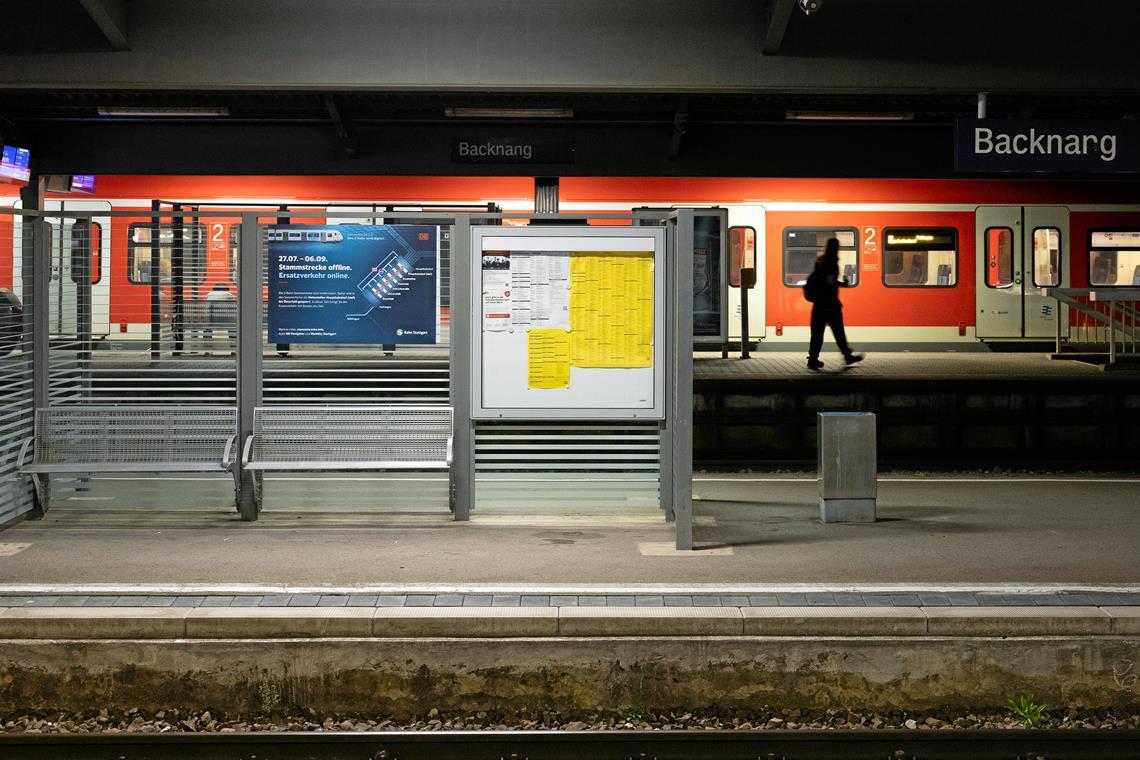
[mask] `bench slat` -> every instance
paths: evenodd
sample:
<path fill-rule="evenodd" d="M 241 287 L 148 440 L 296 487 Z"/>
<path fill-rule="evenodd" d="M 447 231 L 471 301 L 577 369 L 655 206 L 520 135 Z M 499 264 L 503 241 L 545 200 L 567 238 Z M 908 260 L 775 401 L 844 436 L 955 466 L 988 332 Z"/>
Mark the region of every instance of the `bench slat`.
<path fill-rule="evenodd" d="M 247 467 L 252 470 L 442 470 L 448 468 L 453 427 L 453 411 L 449 406 L 402 406 L 308 407 L 257 407 L 254 416 L 254 435 Z"/>
<path fill-rule="evenodd" d="M 236 433 L 237 409 L 232 407 L 200 406 L 120 406 L 86 405 L 36 409 L 34 461 L 22 470 L 28 473 L 111 471 L 127 472 L 168 471 L 225 471 L 222 459 L 227 443 Z"/>

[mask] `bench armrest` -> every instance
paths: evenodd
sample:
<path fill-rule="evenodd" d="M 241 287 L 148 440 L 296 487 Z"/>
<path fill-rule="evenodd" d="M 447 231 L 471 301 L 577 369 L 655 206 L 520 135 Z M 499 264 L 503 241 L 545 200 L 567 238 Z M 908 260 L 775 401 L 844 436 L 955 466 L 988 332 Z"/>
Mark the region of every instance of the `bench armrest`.
<path fill-rule="evenodd" d="M 256 434 L 250 434 L 246 439 L 243 445 L 242 456 L 242 460 L 243 465 L 250 463 L 250 457 L 254 435 Z"/>
<path fill-rule="evenodd" d="M 446 455 L 446 460 L 449 470 L 452 464 L 453 456 L 453 437 L 449 436 L 447 440 Z"/>
<path fill-rule="evenodd" d="M 235 442 L 236 444 L 237 434 L 229 436 L 226 442 L 222 457 L 222 464 L 225 469 L 229 469 L 233 463 L 231 460 L 231 453 L 233 450 Z"/>
<path fill-rule="evenodd" d="M 22 442 L 17 461 L 17 466 L 20 470 L 24 467 L 26 455 L 34 440 L 34 436 L 29 436 Z"/>

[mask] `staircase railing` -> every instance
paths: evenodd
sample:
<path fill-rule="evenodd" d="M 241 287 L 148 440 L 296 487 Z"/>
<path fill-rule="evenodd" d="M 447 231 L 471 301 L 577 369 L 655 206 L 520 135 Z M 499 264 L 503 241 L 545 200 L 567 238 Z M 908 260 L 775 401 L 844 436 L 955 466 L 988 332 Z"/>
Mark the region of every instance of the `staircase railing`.
<path fill-rule="evenodd" d="M 1140 356 L 1140 288 L 1049 288 L 1044 293 L 1068 308 L 1068 314 L 1062 309 L 1058 309 L 1056 341 L 1056 354 L 1060 356 L 1064 348 L 1085 353 L 1099 353 L 1107 356 L 1109 365 L 1114 365 L 1119 356 Z"/>

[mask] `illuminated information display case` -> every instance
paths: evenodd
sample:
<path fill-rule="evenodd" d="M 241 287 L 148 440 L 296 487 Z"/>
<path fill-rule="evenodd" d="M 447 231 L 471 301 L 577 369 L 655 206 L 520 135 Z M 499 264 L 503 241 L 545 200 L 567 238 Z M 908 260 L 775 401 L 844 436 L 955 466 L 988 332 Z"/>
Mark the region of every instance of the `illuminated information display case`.
<path fill-rule="evenodd" d="M 473 263 L 472 297 L 477 317 L 472 322 L 472 417 L 479 418 L 663 419 L 664 415 L 665 277 L 665 230 L 656 228 L 558 227 L 507 228 L 493 226 L 472 228 Z"/>

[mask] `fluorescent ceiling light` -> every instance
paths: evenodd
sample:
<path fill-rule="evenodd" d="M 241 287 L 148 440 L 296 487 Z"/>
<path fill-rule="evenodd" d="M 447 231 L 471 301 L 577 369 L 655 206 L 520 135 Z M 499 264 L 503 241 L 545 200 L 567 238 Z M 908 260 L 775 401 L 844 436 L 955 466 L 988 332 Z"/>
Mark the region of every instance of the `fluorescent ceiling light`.
<path fill-rule="evenodd" d="M 915 114 L 906 112 L 841 112 L 819 111 L 788 111 L 785 118 L 788 120 L 809 121 L 906 121 L 913 120 Z"/>
<path fill-rule="evenodd" d="M 445 116 L 456 118 L 544 118 L 548 119 L 561 118 L 572 118 L 574 114 L 573 109 L 567 108 L 498 108 L 476 107 L 450 107 L 445 109 Z"/>
<path fill-rule="evenodd" d="M 152 117 L 159 118 L 182 117 L 210 117 L 229 116 L 229 108 L 222 106 L 208 106 L 206 107 L 98 107 L 97 112 L 99 116 L 122 117 Z"/>

